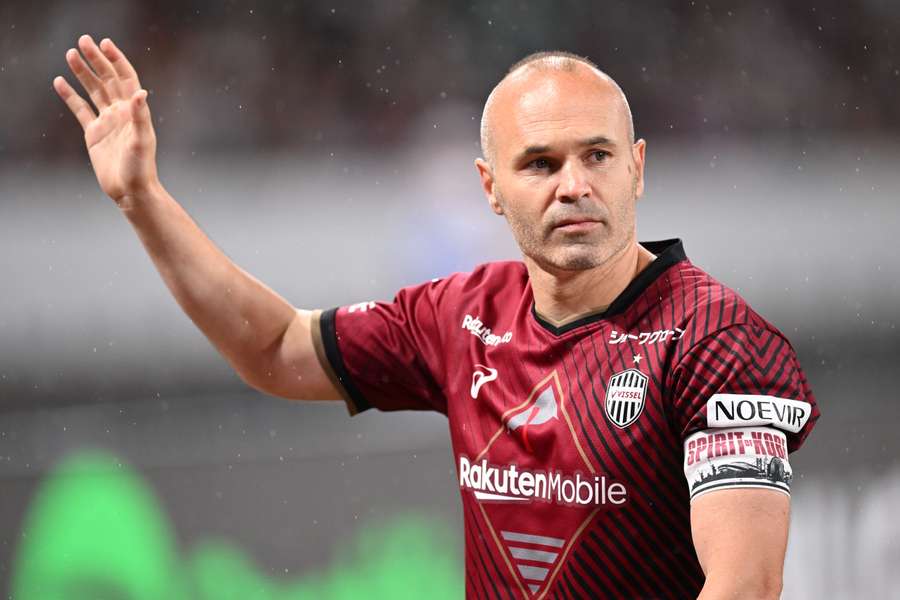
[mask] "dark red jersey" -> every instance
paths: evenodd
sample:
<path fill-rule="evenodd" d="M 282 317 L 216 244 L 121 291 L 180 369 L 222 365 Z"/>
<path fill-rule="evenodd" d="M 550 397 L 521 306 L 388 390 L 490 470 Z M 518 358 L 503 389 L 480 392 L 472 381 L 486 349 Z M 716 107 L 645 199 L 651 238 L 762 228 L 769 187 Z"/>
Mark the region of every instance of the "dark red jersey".
<path fill-rule="evenodd" d="M 692 543 L 689 517 L 691 497 L 726 487 L 760 487 L 788 493 L 791 475 L 787 454 L 801 446 L 820 413 L 789 341 L 736 294 L 687 260 L 680 239 L 641 243 L 657 256 L 605 310 L 557 328 L 537 315 L 526 269 L 521 262 L 498 262 L 400 291 L 391 303 L 367 302 L 319 313 L 314 335 L 321 362 L 334 377 L 354 414 L 369 408 L 435 410 L 448 416 L 464 512 L 467 598 L 685 598 L 697 596 L 705 580 Z"/>

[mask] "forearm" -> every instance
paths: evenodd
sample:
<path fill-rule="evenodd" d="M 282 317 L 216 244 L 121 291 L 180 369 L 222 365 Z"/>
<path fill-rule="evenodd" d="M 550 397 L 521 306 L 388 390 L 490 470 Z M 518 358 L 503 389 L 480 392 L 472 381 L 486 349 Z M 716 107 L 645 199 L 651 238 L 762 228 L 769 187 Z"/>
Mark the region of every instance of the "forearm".
<path fill-rule="evenodd" d="M 734 488 L 720 490 L 701 495 L 691 502 L 692 535 L 700 564 L 706 576 L 705 584 L 698 598 L 702 600 L 778 600 L 782 591 L 783 568 L 787 542 L 790 503 L 789 496 L 780 492 L 763 489 Z"/>
<path fill-rule="evenodd" d="M 146 94 L 131 63 L 112 41 L 104 38 L 98 46 L 89 35 L 82 35 L 78 42 L 81 53 L 73 48 L 66 52 L 66 62 L 93 102 L 93 106 L 78 94 L 63 77 L 54 77 L 53 87 L 83 128 L 85 144 L 100 188 L 112 199 L 131 223 L 163 279 L 180 306 L 247 383 L 263 391 L 292 398 L 336 399 L 341 396 L 319 361 L 310 332 L 312 313 L 294 309 L 287 301 L 240 268 L 221 252 L 159 183 L 156 164 L 156 138 Z"/>
<path fill-rule="evenodd" d="M 266 351 L 279 341 L 296 314 L 294 307 L 279 295 L 236 265 L 208 238 L 187 213 L 160 184 L 141 197 L 122 203 L 122 211 L 134 228 L 165 283 L 181 307 L 244 380 L 250 382 L 260 376 Z"/>

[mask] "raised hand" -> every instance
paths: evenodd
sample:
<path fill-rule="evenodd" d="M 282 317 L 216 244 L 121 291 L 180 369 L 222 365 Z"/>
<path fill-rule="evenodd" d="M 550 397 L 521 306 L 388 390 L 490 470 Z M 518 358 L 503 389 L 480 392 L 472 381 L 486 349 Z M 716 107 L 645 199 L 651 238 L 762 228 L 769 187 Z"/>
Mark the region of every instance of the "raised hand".
<path fill-rule="evenodd" d="M 130 208 L 142 194 L 152 191 L 159 183 L 155 159 L 156 139 L 146 98 L 148 92 L 141 88 L 137 73 L 125 56 L 110 39 L 102 40 L 99 47 L 89 35 L 79 37 L 78 45 L 85 58 L 73 47 L 66 52 L 66 60 L 71 70 L 87 92 L 94 107 L 78 94 L 61 75 L 53 79 L 54 88 L 82 126 L 90 159 L 101 189 L 122 208 Z"/>

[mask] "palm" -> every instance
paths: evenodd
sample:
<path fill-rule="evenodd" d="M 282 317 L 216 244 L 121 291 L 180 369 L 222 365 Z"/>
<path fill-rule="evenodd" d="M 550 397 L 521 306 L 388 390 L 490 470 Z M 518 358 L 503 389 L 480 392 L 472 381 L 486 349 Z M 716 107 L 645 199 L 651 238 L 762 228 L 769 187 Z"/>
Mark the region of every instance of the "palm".
<path fill-rule="evenodd" d="M 140 179 L 146 166 L 146 161 L 139 148 L 138 135 L 133 125 L 127 100 L 118 100 L 102 110 L 96 119 L 89 124 L 85 131 L 85 141 L 91 162 L 101 187 L 110 197 L 119 198 L 127 194 L 133 182 Z"/>
<path fill-rule="evenodd" d="M 68 64 L 89 95 L 98 113 L 59 76 L 54 81 L 54 87 L 83 127 L 85 140 L 91 162 L 101 188 L 120 205 L 124 197 L 136 195 L 156 184 L 155 146 L 156 142 L 146 101 L 146 93 L 142 90 L 136 73 L 124 54 L 110 41 L 104 40 L 99 48 L 88 35 L 79 38 L 79 46 L 88 62 L 73 48 L 65 54 Z"/>

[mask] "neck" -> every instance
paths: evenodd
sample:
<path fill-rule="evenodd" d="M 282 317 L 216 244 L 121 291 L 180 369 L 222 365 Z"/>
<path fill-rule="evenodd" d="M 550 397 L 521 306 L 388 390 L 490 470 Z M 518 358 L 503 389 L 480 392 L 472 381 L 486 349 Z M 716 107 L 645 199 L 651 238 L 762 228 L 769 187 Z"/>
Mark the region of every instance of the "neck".
<path fill-rule="evenodd" d="M 529 258 L 525 257 L 535 301 L 535 309 L 540 316 L 556 326 L 561 326 L 587 315 L 604 311 L 635 277 L 654 260 L 655 256 L 633 240 L 603 264 L 588 270 L 572 271 L 546 270 Z"/>

